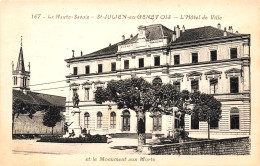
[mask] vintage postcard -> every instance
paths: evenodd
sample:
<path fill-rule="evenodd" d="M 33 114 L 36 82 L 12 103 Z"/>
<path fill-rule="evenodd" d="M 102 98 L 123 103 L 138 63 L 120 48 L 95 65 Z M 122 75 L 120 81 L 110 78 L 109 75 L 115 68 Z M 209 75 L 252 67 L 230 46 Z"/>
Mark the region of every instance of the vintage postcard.
<path fill-rule="evenodd" d="M 168 0 L 162 1 L 58 1 L 9 1 L 1 0 L 0 5 L 0 56 L 1 78 L 0 89 L 1 93 L 0 130 L 0 165 L 123 165 L 259 165 L 259 133 L 259 83 L 260 24 L 259 0 L 246 1 L 172 1 Z"/>

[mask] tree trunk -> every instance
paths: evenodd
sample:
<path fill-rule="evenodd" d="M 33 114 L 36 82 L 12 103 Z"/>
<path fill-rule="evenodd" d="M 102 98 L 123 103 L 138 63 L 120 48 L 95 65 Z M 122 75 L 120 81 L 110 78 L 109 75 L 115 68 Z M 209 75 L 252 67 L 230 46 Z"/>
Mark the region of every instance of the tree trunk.
<path fill-rule="evenodd" d="M 53 126 L 52 128 L 52 136 L 53 134 Z"/>
<path fill-rule="evenodd" d="M 144 144 L 146 143 L 145 136 L 145 114 L 142 110 L 137 112 L 138 116 L 137 114 L 138 122 L 138 146 L 137 150 L 141 152 Z"/>
<path fill-rule="evenodd" d="M 208 141 L 210 138 L 210 120 L 208 120 Z"/>

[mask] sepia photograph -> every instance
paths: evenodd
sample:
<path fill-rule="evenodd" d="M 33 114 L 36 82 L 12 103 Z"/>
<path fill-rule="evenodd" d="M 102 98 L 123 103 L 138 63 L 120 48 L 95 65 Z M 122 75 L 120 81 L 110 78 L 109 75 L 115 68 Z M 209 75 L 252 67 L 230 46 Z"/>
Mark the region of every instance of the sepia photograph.
<path fill-rule="evenodd" d="M 0 165 L 152 165 L 259 165 L 259 133 L 259 76 L 259 53 L 260 1 L 200 1 L 196 2 L 182 1 L 74 1 L 38 1 L 4 1 L 0 1 L 0 21 L 1 103 L 0 124 L 1 144 Z"/>

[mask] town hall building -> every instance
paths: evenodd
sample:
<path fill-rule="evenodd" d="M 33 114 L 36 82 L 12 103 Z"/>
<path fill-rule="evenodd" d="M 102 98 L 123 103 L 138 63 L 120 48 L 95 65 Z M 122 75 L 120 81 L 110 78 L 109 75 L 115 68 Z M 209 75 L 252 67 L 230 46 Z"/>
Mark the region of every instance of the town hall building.
<path fill-rule="evenodd" d="M 136 114 L 133 110 L 125 109 L 118 110 L 115 103 L 110 103 L 96 104 L 94 100 L 94 93 L 97 88 L 106 86 L 107 82 L 111 80 L 116 80 L 129 78 L 134 76 L 143 78 L 150 82 L 156 79 L 160 79 L 164 83 L 170 83 L 175 85 L 179 90 L 200 91 L 212 95 L 222 103 L 222 118 L 216 122 L 212 122 L 210 130 L 211 138 L 241 137 L 250 135 L 251 112 L 250 103 L 250 35 L 234 32 L 232 26 L 227 29 L 218 24 L 217 27 L 207 26 L 190 29 L 178 26 L 172 27 L 172 30 L 160 24 L 146 26 L 138 26 L 138 33 L 127 38 L 122 35 L 122 41 L 86 55 L 75 56 L 73 51 L 72 58 L 66 59 L 67 65 L 70 71 L 66 77 L 69 85 L 69 89 L 66 104 L 66 122 L 71 123 L 77 120 L 77 127 L 81 129 L 85 129 L 91 134 L 97 134 L 126 135 L 137 133 L 137 119 Z M 166 136 L 172 133 L 175 129 L 179 127 L 179 120 L 175 114 L 169 115 L 151 116 L 148 112 L 146 115 L 146 133 Z M 201 122 L 190 115 L 185 115 L 185 130 L 189 132 L 189 137 L 207 137 L 207 131 L 208 127 L 207 122 Z M 72 98 L 74 94 L 78 94 L 79 98 L 79 112 L 75 120 L 75 115 Z"/>

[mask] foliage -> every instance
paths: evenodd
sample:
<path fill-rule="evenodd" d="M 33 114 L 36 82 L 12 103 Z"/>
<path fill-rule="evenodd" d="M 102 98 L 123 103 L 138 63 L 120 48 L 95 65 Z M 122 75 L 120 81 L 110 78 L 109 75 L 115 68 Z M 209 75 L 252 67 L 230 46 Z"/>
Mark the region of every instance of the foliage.
<path fill-rule="evenodd" d="M 32 118 L 34 113 L 41 107 L 39 105 L 35 105 L 23 102 L 23 101 L 19 99 L 15 99 L 13 102 L 12 108 L 13 112 L 12 114 L 17 117 L 21 114 L 28 114 L 29 117 Z"/>
<path fill-rule="evenodd" d="M 120 109 L 127 108 L 136 111 L 136 112 L 141 110 L 144 114 L 146 112 L 157 113 L 159 112 L 168 114 L 172 112 L 172 108 L 175 104 L 178 97 L 178 93 L 174 86 L 170 84 L 165 84 L 155 83 L 151 84 L 144 79 L 135 77 L 136 78 L 129 78 L 129 79 L 114 81 L 116 80 L 109 81 L 106 88 L 100 88 L 96 90 L 95 95 L 95 99 L 96 103 L 102 104 L 104 102 L 108 101 L 116 103 L 119 110 Z"/>
<path fill-rule="evenodd" d="M 52 128 L 56 126 L 56 123 L 61 121 L 62 120 L 62 116 L 60 112 L 62 110 L 57 106 L 52 106 L 48 108 L 45 113 L 43 119 L 43 123 L 45 126 L 52 127 Z"/>
<path fill-rule="evenodd" d="M 86 137 L 76 138 L 67 138 L 53 137 L 47 136 L 49 137 L 43 137 L 39 140 L 36 141 L 39 142 L 47 142 L 64 143 L 107 143 L 107 137 L 104 135 L 100 135 L 96 134 L 98 135 L 87 135 Z"/>
<path fill-rule="evenodd" d="M 174 137 L 176 140 L 180 140 L 181 139 L 186 140 L 188 138 L 189 132 L 186 131 L 182 129 L 176 129 L 175 134 L 174 132 Z"/>
<path fill-rule="evenodd" d="M 222 110 L 221 109 L 221 102 L 220 102 L 211 95 L 203 93 L 198 92 L 194 92 L 196 93 L 191 94 L 191 102 L 195 105 L 193 109 L 193 114 L 196 114 L 198 117 L 200 121 L 205 121 L 209 122 L 211 120 L 216 120 L 218 121 L 221 117 Z"/>

